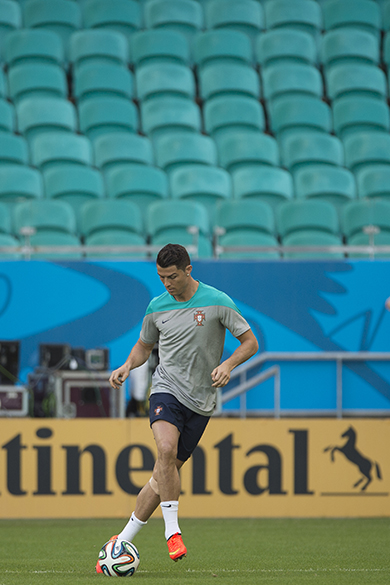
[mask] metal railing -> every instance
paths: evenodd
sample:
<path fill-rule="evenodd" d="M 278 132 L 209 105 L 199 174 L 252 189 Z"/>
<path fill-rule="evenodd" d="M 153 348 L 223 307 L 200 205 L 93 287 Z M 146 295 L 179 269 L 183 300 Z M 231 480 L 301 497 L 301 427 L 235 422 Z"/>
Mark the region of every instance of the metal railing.
<path fill-rule="evenodd" d="M 217 404 L 215 416 L 229 414 L 229 411 L 223 411 L 223 406 L 235 398 L 240 397 L 239 415 L 244 418 L 249 414 L 265 416 L 272 416 L 277 419 L 283 416 L 331 416 L 339 418 L 346 416 L 390 416 L 390 410 L 352 409 L 343 409 L 343 365 L 347 362 L 383 361 L 390 362 L 390 352 L 265 352 L 233 370 L 231 380 L 239 379 L 238 386 L 224 392 L 219 391 L 217 395 Z M 281 409 L 281 379 L 280 366 L 275 364 L 248 379 L 248 371 L 269 362 L 293 362 L 335 361 L 336 365 L 336 408 L 331 410 L 327 409 L 314 410 L 310 409 Z M 248 411 L 246 404 L 246 393 L 251 389 L 270 379 L 274 378 L 274 410 L 262 410 Z"/>

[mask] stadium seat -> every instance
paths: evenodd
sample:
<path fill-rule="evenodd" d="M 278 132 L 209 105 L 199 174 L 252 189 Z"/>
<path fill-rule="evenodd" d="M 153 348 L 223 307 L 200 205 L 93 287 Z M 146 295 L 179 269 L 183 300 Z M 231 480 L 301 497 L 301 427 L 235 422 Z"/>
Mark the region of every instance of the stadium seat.
<path fill-rule="evenodd" d="M 101 135 L 116 132 L 137 132 L 139 123 L 137 106 L 130 100 L 120 97 L 102 97 L 83 100 L 78 108 L 80 131 L 93 141 Z"/>
<path fill-rule="evenodd" d="M 356 197 L 356 185 L 354 175 L 348 170 L 342 167 L 326 165 L 311 165 L 297 171 L 294 176 L 295 191 L 297 198 L 318 199 L 327 201 L 333 204 L 339 212 L 344 205 Z"/>
<path fill-rule="evenodd" d="M 12 0 L 0 0 L 0 57 L 4 56 L 3 55 L 5 43 L 8 36 L 13 30 L 18 29 L 22 26 L 22 14 L 21 9 L 18 3 Z"/>
<path fill-rule="evenodd" d="M 43 183 L 41 174 L 38 170 L 24 165 L 8 164 L 0 165 L 0 201 L 13 203 L 29 199 L 36 199 L 43 197 Z"/>
<path fill-rule="evenodd" d="M 390 63 L 390 30 L 389 32 L 390 25 L 390 21 L 388 30 L 385 34 L 383 42 L 383 61 L 386 67 L 387 73 L 388 74 L 389 73 Z M 390 18 L 390 2 L 385 6 L 388 6 L 389 16 L 389 20 Z"/>
<path fill-rule="evenodd" d="M 316 65 L 318 60 L 317 47 L 312 35 L 306 32 L 298 30 L 281 28 L 269 30 L 258 36 L 256 40 L 255 51 L 255 62 L 263 68 L 274 65 L 296 63 L 310 65 Z"/>
<path fill-rule="evenodd" d="M 168 132 L 176 131 L 197 132 L 201 132 L 201 115 L 199 107 L 196 103 L 182 97 L 157 97 L 141 103 L 141 123 L 144 134 L 154 139 Z"/>
<path fill-rule="evenodd" d="M 146 217 L 148 207 L 153 203 L 160 201 L 168 197 L 168 179 L 165 172 L 155 167 L 138 164 L 123 164 L 106 172 L 106 182 L 108 195 L 109 197 L 125 199 L 134 203 L 141 209 L 142 217 Z"/>
<path fill-rule="evenodd" d="M 64 132 L 52 132 L 48 133 L 43 133 L 35 138 L 31 144 L 31 153 L 32 163 L 42 171 L 57 165 L 65 163 L 68 164 L 91 166 L 92 162 L 92 147 L 88 138 L 82 135 Z"/>
<path fill-rule="evenodd" d="M 0 202 L 0 236 L 3 236 L 5 234 L 12 234 L 12 221 L 11 210 L 10 206 L 3 202 Z M 0 244 L 0 246 L 5 244 Z"/>
<path fill-rule="evenodd" d="M 378 227 L 383 232 L 390 234 L 390 200 L 370 199 L 358 200 L 350 203 L 344 207 L 342 223 L 343 232 L 348 239 L 358 233 L 364 232 L 364 227 L 372 225 Z"/>
<path fill-rule="evenodd" d="M 97 29 L 83 29 L 83 30 L 73 33 L 70 39 L 69 55 L 71 64 L 75 68 L 88 64 L 96 65 L 107 64 L 121 65 L 126 67 L 129 59 L 129 48 L 127 39 L 124 35 L 113 30 Z"/>
<path fill-rule="evenodd" d="M 28 143 L 24 137 L 12 133 L 4 132 L 0 132 L 0 165 L 7 164 L 14 164 L 29 165 L 29 154 Z"/>
<path fill-rule="evenodd" d="M 84 20 L 84 26 L 89 29 L 96 28 L 101 28 L 110 29 L 122 33 L 129 39 L 138 30 L 142 27 L 142 11 L 140 3 L 134 0 L 111 0 L 108 2 L 105 0 L 87 0 L 82 3 L 82 8 Z"/>
<path fill-rule="evenodd" d="M 296 63 L 282 63 L 268 66 L 262 73 L 264 100 L 274 100 L 279 97 L 286 96 L 291 97 L 294 95 L 312 95 L 321 98 L 324 92 L 322 79 L 319 70 L 312 65 Z"/>
<path fill-rule="evenodd" d="M 290 172 L 294 172 L 305 165 L 320 164 L 343 166 L 344 162 L 344 149 L 340 139 L 335 136 L 320 132 L 311 131 L 311 132 L 300 131 L 287 137 L 281 145 L 281 149 L 283 164 Z"/>
<path fill-rule="evenodd" d="M 259 101 L 247 96 L 238 96 L 224 95 L 210 99 L 205 103 L 203 111 L 205 130 L 209 134 L 217 141 L 225 134 L 233 130 L 246 130 L 265 131 L 265 118 L 263 109 Z"/>
<path fill-rule="evenodd" d="M 188 41 L 185 35 L 176 31 L 161 29 L 152 29 L 150 30 L 143 30 L 136 33 L 132 36 L 131 43 L 131 54 L 134 65 L 136 67 L 152 63 L 178 63 L 184 65 L 190 65 L 190 50 Z"/>
<path fill-rule="evenodd" d="M 216 226 L 223 229 L 227 232 L 231 232 L 244 229 L 255 232 L 260 232 L 275 235 L 275 220 L 273 210 L 267 203 L 249 198 L 243 199 L 224 201 L 220 202 L 216 211 Z"/>
<path fill-rule="evenodd" d="M 147 259 L 148 255 L 145 251 L 141 251 L 141 247 L 146 246 L 146 241 L 143 235 L 122 231 L 115 229 L 106 229 L 106 230 L 95 233 L 85 238 L 85 244 L 87 248 L 86 253 L 86 257 L 103 257 L 105 256 L 110 258 L 117 257 L 124 259 L 124 257 L 134 259 Z M 96 246 L 104 247 L 117 246 L 130 246 L 140 248 L 139 250 L 131 251 L 113 251 L 109 252 L 102 250 L 92 249 Z"/>
<path fill-rule="evenodd" d="M 242 32 L 254 41 L 258 34 L 265 28 L 264 23 L 264 15 L 261 2 L 253 0 L 242 0 L 238 3 L 230 0 L 209 0 L 205 5 L 205 14 L 206 28 L 211 29 L 226 28 Z"/>
<path fill-rule="evenodd" d="M 260 79 L 255 69 L 247 65 L 231 63 L 209 64 L 202 68 L 199 73 L 200 97 L 205 101 L 211 98 L 221 95 L 239 95 L 248 96 L 256 99 L 260 99 Z"/>
<path fill-rule="evenodd" d="M 194 62 L 199 70 L 208 65 L 217 65 L 222 63 L 247 65 L 251 66 L 253 61 L 252 54 L 252 46 L 249 38 L 244 33 L 234 30 L 222 28 L 205 31 L 197 34 L 194 41 Z"/>
<path fill-rule="evenodd" d="M 9 71 L 8 75 L 9 89 L 9 95 L 15 106 L 24 99 L 53 97 L 56 98 L 67 98 L 68 94 L 68 87 L 65 72 L 60 66 L 55 64 L 28 63 L 13 66 Z"/>
<path fill-rule="evenodd" d="M 60 37 L 54 32 L 47 30 L 25 29 L 20 29 L 9 34 L 5 42 L 4 55 L 5 61 L 9 68 L 13 67 L 20 64 L 34 63 L 41 64 L 52 64 L 64 66 L 64 51 L 63 44 Z"/>
<path fill-rule="evenodd" d="M 242 167 L 264 165 L 279 166 L 279 151 L 277 142 L 273 137 L 259 132 L 247 131 L 232 131 L 225 134 L 217 144 L 219 155 L 220 165 L 230 172 Z"/>
<path fill-rule="evenodd" d="M 16 119 L 14 106 L 6 100 L 0 99 L 0 132 L 14 132 L 16 125 Z"/>
<path fill-rule="evenodd" d="M 350 29 L 336 29 L 323 34 L 320 49 L 320 60 L 324 67 L 325 73 L 331 66 L 343 64 L 347 65 L 357 63 L 378 65 L 380 56 L 379 49 L 379 44 L 376 38 L 371 34 L 365 31 Z"/>
<path fill-rule="evenodd" d="M 82 257 L 82 252 L 71 249 L 73 247 L 79 247 L 81 243 L 78 237 L 74 234 L 49 231 L 40 231 L 29 237 L 30 243 L 33 247 L 41 246 L 43 247 L 63 246 L 70 247 L 71 250 L 62 251 L 56 250 L 36 251 L 32 257 L 36 260 L 51 260 L 55 259 L 62 260 L 80 260 Z"/>
<path fill-rule="evenodd" d="M 276 210 L 277 230 L 281 237 L 284 238 L 288 235 L 294 232 L 300 232 L 303 230 L 318 231 L 330 234 L 339 234 L 339 222 L 337 212 L 333 205 L 326 201 L 311 199 L 298 199 L 281 204 Z"/>
<path fill-rule="evenodd" d="M 29 141 L 42 133 L 64 131 L 71 133 L 77 131 L 77 115 L 75 106 L 70 101 L 60 98 L 32 98 L 23 100 L 16 108 L 18 129 Z"/>
<path fill-rule="evenodd" d="M 111 199 L 91 201 L 84 204 L 80 211 L 80 232 L 84 237 L 88 237 L 94 234 L 108 230 L 115 231 L 119 234 L 124 233 L 131 233 L 143 236 L 144 228 L 141 212 L 137 205 L 130 201 L 122 199 Z"/>
<path fill-rule="evenodd" d="M 263 250 L 256 250 L 256 248 L 265 247 L 273 247 L 275 248 L 279 246 L 277 239 L 272 235 L 260 232 L 256 232 L 245 229 L 228 232 L 219 236 L 217 249 L 218 257 L 222 259 L 237 260 L 275 260 L 280 258 L 280 253 L 276 250 L 269 251 Z M 241 248 L 250 247 L 255 248 L 252 250 L 240 249 Z M 230 251 L 228 248 L 232 248 Z"/>
<path fill-rule="evenodd" d="M 339 98 L 332 103 L 334 127 L 336 135 L 343 139 L 352 134 L 357 132 L 372 131 L 378 131 L 389 132 L 390 126 L 390 115 L 389 108 L 386 102 L 372 97 L 351 97 L 348 96 Z"/>
<path fill-rule="evenodd" d="M 170 188 L 171 194 L 174 199 L 188 200 L 198 202 L 206 207 L 210 221 L 210 225 L 214 225 L 217 205 L 220 201 L 231 198 L 232 193 L 231 178 L 229 173 L 223 169 L 214 166 L 206 165 L 186 165 L 172 171 L 170 175 Z"/>
<path fill-rule="evenodd" d="M 68 55 L 68 47 L 69 39 L 72 33 L 81 28 L 82 24 L 82 16 L 80 7 L 78 2 L 69 2 L 69 0 L 30 0 L 23 4 L 23 14 L 24 26 L 27 28 L 41 28 L 53 31 L 61 37 L 64 44 L 65 51 L 65 55 Z"/>
<path fill-rule="evenodd" d="M 278 167 L 262 166 L 251 166 L 247 168 L 245 167 L 232 172 L 233 188 L 233 194 L 236 199 L 254 199 L 266 202 L 275 210 L 279 204 L 293 197 L 293 180 L 291 174 L 287 171 Z"/>
<path fill-rule="evenodd" d="M 373 164 L 362 169 L 358 172 L 356 177 L 358 190 L 358 196 L 361 198 L 382 198 L 390 201 L 390 164 Z"/>
<path fill-rule="evenodd" d="M 133 75 L 129 69 L 119 64 L 104 64 L 98 65 L 90 64 L 86 64 L 77 68 L 74 74 L 74 83 L 73 94 L 79 104 L 84 99 L 107 97 L 119 97 L 132 99 L 134 94 L 134 86 Z"/>
<path fill-rule="evenodd" d="M 76 218 L 71 205 L 63 201 L 55 200 L 41 199 L 17 203 L 14 209 L 13 220 L 15 235 L 21 234 L 20 230 L 25 227 L 30 227 L 35 229 L 37 233 L 45 233 L 49 232 L 71 234 L 76 234 Z"/>
<path fill-rule="evenodd" d="M 361 232 L 355 234 L 347 238 L 347 245 L 352 246 L 368 246 L 373 244 L 376 246 L 390 246 L 390 231 L 379 231 L 381 232 L 371 235 Z M 377 252 L 373 253 L 355 252 L 349 252 L 348 255 L 351 258 L 380 258 L 382 259 L 390 257 L 390 252 Z"/>
<path fill-rule="evenodd" d="M 376 164 L 390 164 L 390 136 L 387 132 L 370 131 L 364 132 L 357 132 L 346 137 L 344 142 L 346 166 L 354 173 L 363 168 L 369 165 Z"/>
<path fill-rule="evenodd" d="M 325 247 L 342 246 L 343 244 L 341 236 L 317 230 L 304 230 L 291 233 L 282 238 L 282 245 L 286 247 L 301 247 L 305 248 L 314 247 Z M 283 252 L 283 256 L 285 259 L 314 260 L 330 260 L 343 259 L 345 254 L 341 251 L 336 252 L 332 251 L 291 251 L 293 250 Z"/>
<path fill-rule="evenodd" d="M 204 22 L 202 5 L 194 0 L 154 0 L 146 3 L 144 12 L 145 18 L 145 24 L 147 29 L 162 28 L 169 30 L 174 30 L 185 34 L 192 46 L 194 34 L 203 29 Z"/>
<path fill-rule="evenodd" d="M 102 170 L 107 171 L 120 165 L 129 163 L 150 165 L 154 164 L 154 155 L 151 141 L 146 137 L 135 134 L 116 132 L 116 133 L 101 135 L 93 142 L 95 161 L 96 166 Z"/>
<path fill-rule="evenodd" d="M 346 65 L 334 65 L 327 74 L 326 78 L 327 96 L 332 100 L 343 97 L 373 97 L 383 100 L 387 100 L 387 82 L 385 74 L 379 67 L 372 65 L 357 63 L 353 63 Z"/>
<path fill-rule="evenodd" d="M 20 241 L 12 235 L 0 233 L 0 247 L 16 247 L 20 246 Z M 0 251 L 0 260 L 16 260 L 21 258 L 21 253 L 19 252 Z"/>
<path fill-rule="evenodd" d="M 287 95 L 279 98 L 270 104 L 269 110 L 270 118 L 270 124 L 273 133 L 280 142 L 289 135 L 298 131 L 317 131 L 329 133 L 332 131 L 332 112 L 330 107 L 323 101 L 316 97 L 308 95 Z"/>
<path fill-rule="evenodd" d="M 311 0 L 294 0 L 294 3 L 289 0 L 274 0 L 271 2 L 267 2 L 264 7 L 265 13 L 266 29 L 283 28 L 291 28 L 305 31 L 316 37 L 319 35 L 322 29 L 322 12 L 320 4 Z"/>
<path fill-rule="evenodd" d="M 210 231 L 210 225 L 207 210 L 202 204 L 192 201 L 168 199 L 161 202 L 156 202 L 149 207 L 147 217 L 147 233 L 154 238 L 165 234 L 169 236 L 174 233 L 183 236 L 186 241 L 192 243 L 193 237 L 188 231 L 188 226 L 196 226 L 199 230 L 199 235 L 208 238 Z"/>
<path fill-rule="evenodd" d="M 45 194 L 47 198 L 64 201 L 70 204 L 75 213 L 77 219 L 82 205 L 88 201 L 98 199 L 104 197 L 104 187 L 102 175 L 98 170 L 86 166 L 78 165 L 70 165 L 65 163 L 50 168 L 43 172 L 43 177 L 45 188 Z"/>
<path fill-rule="evenodd" d="M 369 0 L 328 0 L 322 4 L 324 27 L 325 31 L 349 27 L 363 30 L 375 36 L 379 42 L 381 27 L 381 16 L 380 7 L 377 2 L 373 2 Z"/>
<path fill-rule="evenodd" d="M 192 164 L 217 165 L 217 151 L 215 143 L 212 138 L 204 135 L 195 133 L 185 134 L 179 132 L 165 135 L 155 141 L 156 165 L 168 172 L 183 165 Z"/>
<path fill-rule="evenodd" d="M 141 102 L 154 97 L 173 96 L 185 97 L 191 100 L 195 98 L 195 79 L 192 71 L 188 66 L 178 63 L 152 63 L 143 65 L 137 67 L 135 75 L 136 83 L 137 97 Z"/>

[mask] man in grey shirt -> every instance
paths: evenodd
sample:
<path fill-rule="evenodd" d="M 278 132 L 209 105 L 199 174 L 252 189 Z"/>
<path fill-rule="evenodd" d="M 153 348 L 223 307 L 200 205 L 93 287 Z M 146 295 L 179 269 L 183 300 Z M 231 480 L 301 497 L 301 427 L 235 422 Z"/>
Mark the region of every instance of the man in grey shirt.
<path fill-rule="evenodd" d="M 224 293 L 193 278 L 189 255 L 183 245 L 169 244 L 161 249 L 157 257 L 157 272 L 166 289 L 164 293 L 150 302 L 145 315 L 140 336 L 125 363 L 111 374 L 110 383 L 113 388 L 119 388 L 129 375 L 131 370 L 143 364 L 148 358 L 156 342 L 158 342 L 160 362 L 153 376 L 150 400 L 150 422 L 157 448 L 157 460 L 151 478 L 138 495 L 135 508 L 129 521 L 117 538 L 131 541 L 160 503 L 165 523 L 165 533 L 170 557 L 175 561 L 186 556 L 187 550 L 183 542 L 178 522 L 178 502 L 180 491 L 180 480 L 178 471 L 195 449 L 214 409 L 217 389 L 225 386 L 229 382 L 231 370 L 257 353 L 258 343 L 249 325 L 231 299 Z M 226 329 L 236 337 L 240 344 L 228 359 L 221 363 Z"/>

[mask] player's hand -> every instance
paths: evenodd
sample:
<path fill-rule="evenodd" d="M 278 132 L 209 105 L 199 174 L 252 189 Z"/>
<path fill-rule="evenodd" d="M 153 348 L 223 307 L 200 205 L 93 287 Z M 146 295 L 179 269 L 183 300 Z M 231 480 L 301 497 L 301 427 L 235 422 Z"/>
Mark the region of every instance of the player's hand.
<path fill-rule="evenodd" d="M 211 379 L 212 377 L 213 382 L 212 386 L 217 388 L 222 387 L 223 387 L 229 382 L 230 378 L 230 369 L 226 366 L 224 364 L 220 364 L 217 368 L 215 368 L 211 374 Z"/>
<path fill-rule="evenodd" d="M 122 385 L 124 381 L 128 378 L 130 371 L 130 367 L 125 364 L 119 368 L 113 371 L 110 376 L 109 381 L 110 385 L 115 389 L 119 389 Z"/>

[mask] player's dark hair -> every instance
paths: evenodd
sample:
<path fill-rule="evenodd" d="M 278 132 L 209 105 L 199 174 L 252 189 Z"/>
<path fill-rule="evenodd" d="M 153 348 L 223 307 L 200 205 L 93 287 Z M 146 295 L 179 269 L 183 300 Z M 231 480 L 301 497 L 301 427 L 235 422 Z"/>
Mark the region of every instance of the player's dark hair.
<path fill-rule="evenodd" d="M 177 244 L 168 244 L 159 251 L 157 256 L 156 263 L 162 268 L 166 268 L 175 265 L 179 269 L 184 271 L 187 266 L 191 264 L 190 258 L 186 248 L 181 245 Z"/>

